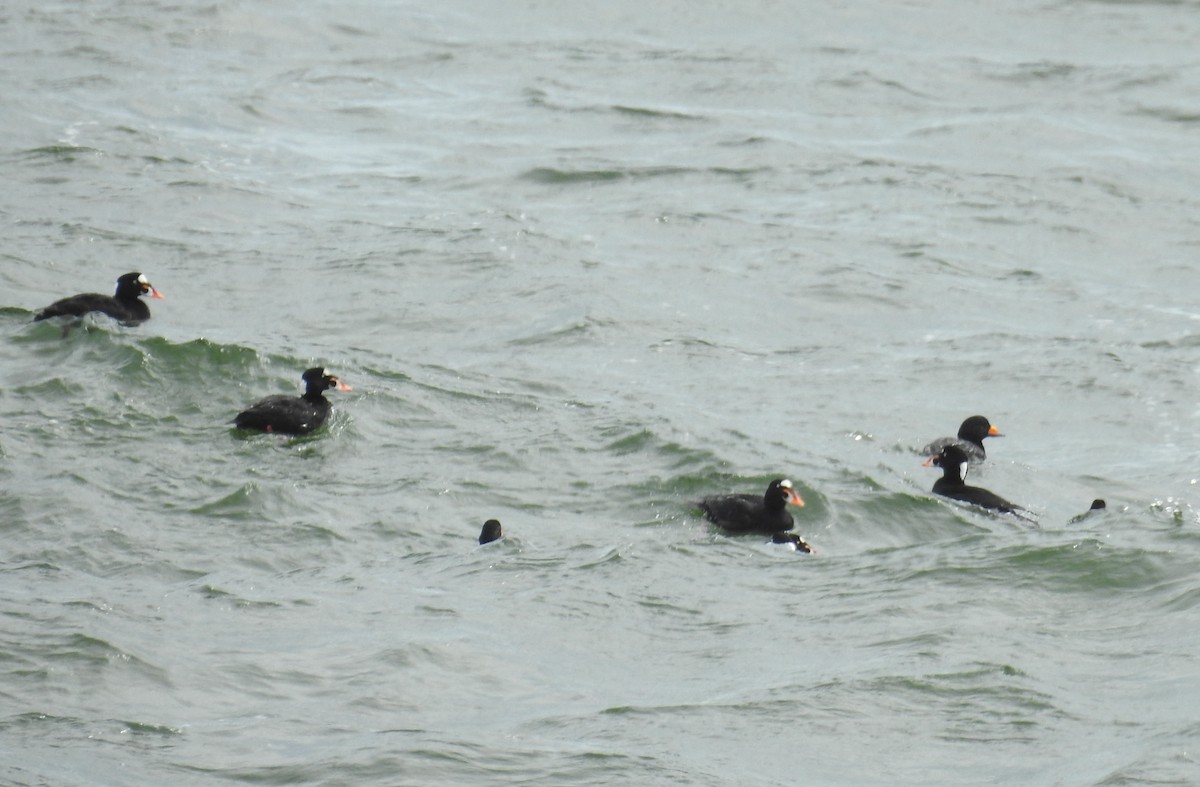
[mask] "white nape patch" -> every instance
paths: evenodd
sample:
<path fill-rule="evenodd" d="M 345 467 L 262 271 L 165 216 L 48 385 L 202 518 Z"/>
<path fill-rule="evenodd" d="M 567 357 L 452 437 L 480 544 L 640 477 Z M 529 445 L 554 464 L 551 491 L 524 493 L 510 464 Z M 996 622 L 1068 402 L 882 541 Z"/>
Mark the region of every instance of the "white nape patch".
<path fill-rule="evenodd" d="M 963 483 L 965 483 L 967 479 L 969 468 L 969 461 L 963 463 L 959 468 L 960 478 Z"/>
<path fill-rule="evenodd" d="M 144 274 L 140 274 L 137 279 L 139 283 L 148 285 L 149 283 L 145 275 Z"/>

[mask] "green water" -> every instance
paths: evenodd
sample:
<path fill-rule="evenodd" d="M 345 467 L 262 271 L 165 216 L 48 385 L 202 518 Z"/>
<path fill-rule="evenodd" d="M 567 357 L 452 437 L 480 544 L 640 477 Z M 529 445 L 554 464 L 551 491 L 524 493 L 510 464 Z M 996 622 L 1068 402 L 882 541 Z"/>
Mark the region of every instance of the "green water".
<path fill-rule="evenodd" d="M 863 8 L 517 5 L 498 17 L 466 4 L 258 4 L 188 9 L 99 3 L 82 15 L 24 4 L 0 23 L 6 91 L 0 329 L 0 593 L 1 781 L 7 784 L 1195 784 L 1198 561 L 1195 257 L 1194 44 L 1200 19 L 1185 5 L 1131 3 Z M 978 411 L 1004 431 L 970 480 L 1028 507 L 1035 525 L 937 500 L 917 449 Z M 795 516 L 813 557 L 713 531 L 691 503 L 706 494 L 757 491 L 787 475 L 807 502 Z M 320 364 L 347 382 L 327 426 L 303 439 L 237 433 L 232 416 L 263 395 L 301 393 L 300 373 Z M 107 290 L 127 270 L 142 270 L 166 297 L 137 329 L 93 317 L 68 334 L 31 316 L 65 294 Z M 478 547 L 479 526 L 496 516 L 506 539 Z M 1072 524 L 1097 496 L 1109 510 Z"/>

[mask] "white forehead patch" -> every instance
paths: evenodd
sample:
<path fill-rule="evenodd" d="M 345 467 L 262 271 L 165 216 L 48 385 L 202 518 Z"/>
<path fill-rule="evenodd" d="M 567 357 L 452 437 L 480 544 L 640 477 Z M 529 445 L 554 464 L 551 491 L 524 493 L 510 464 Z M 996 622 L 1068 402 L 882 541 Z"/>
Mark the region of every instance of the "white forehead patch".
<path fill-rule="evenodd" d="M 785 479 L 780 482 L 780 488 L 790 489 L 794 487 L 791 481 L 787 479 Z"/>
<path fill-rule="evenodd" d="M 137 281 L 142 284 L 150 284 L 144 274 L 139 274 Z"/>

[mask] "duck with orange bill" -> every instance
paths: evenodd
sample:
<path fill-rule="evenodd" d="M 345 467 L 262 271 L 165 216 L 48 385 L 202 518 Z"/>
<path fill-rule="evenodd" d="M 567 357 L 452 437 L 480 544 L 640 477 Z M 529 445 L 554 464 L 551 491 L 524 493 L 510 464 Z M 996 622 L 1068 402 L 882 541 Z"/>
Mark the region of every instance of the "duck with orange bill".
<path fill-rule="evenodd" d="M 39 321 L 55 317 L 66 317 L 81 318 L 87 314 L 95 312 L 104 314 L 125 325 L 137 325 L 151 317 L 149 307 L 140 299 L 144 295 L 157 299 L 164 299 L 163 295 L 150 284 L 145 275 L 139 272 L 131 272 L 117 278 L 115 294 L 111 296 L 95 293 L 84 293 L 61 299 L 44 308 L 35 315 L 34 320 Z"/>
<path fill-rule="evenodd" d="M 771 481 L 763 495 L 745 494 L 731 494 L 705 497 L 696 503 L 710 521 L 729 533 L 758 533 L 771 534 L 790 530 L 794 523 L 792 515 L 787 509 L 788 504 L 803 508 L 804 502 L 795 490 L 793 483 L 787 479 L 776 479 Z"/>
<path fill-rule="evenodd" d="M 306 392 L 301 396 L 274 395 L 261 399 L 237 415 L 234 422 L 239 429 L 298 435 L 309 433 L 322 426 L 329 416 L 331 404 L 323 395 L 325 390 L 351 391 L 350 387 L 321 367 L 313 367 L 304 372 L 302 378 L 306 386 Z"/>

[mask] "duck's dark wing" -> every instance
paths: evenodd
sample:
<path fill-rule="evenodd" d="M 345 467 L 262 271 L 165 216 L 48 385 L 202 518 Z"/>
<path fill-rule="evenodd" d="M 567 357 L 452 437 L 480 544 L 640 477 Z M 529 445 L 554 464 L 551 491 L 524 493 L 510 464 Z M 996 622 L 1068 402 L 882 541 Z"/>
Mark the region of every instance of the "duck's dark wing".
<path fill-rule="evenodd" d="M 989 509 L 1007 513 L 1023 510 L 1021 506 L 1011 503 L 998 495 L 984 488 L 949 482 L 943 478 L 934 483 L 933 492 L 939 495 Z"/>
<path fill-rule="evenodd" d="M 967 494 L 964 498 L 960 498 L 982 507 L 1007 513 L 1013 512 L 1021 509 L 1021 507 L 1008 501 L 989 490 L 978 487 L 966 486 L 962 488 Z"/>
<path fill-rule="evenodd" d="M 300 397 L 291 397 L 284 395 L 274 395 L 260 400 L 236 416 L 234 423 L 238 428 L 294 434 L 305 434 L 321 426 L 328 414 L 328 402 L 324 407 Z"/>
<path fill-rule="evenodd" d="M 751 530 L 757 505 L 761 507 L 761 500 L 749 495 L 723 495 L 703 498 L 696 504 L 705 514 L 710 521 L 724 528 L 732 530 Z"/>
<path fill-rule="evenodd" d="M 94 293 L 85 293 L 61 299 L 44 308 L 34 317 L 35 321 L 61 316 L 82 316 L 90 312 L 97 311 L 105 312 L 115 306 L 120 307 L 119 303 L 111 296 Z"/>
<path fill-rule="evenodd" d="M 787 511 L 768 512 L 760 496 L 739 494 L 707 497 L 699 501 L 697 505 L 714 524 L 733 532 L 775 532 L 791 529 L 793 522 L 791 515 Z"/>
<path fill-rule="evenodd" d="M 127 301 L 96 293 L 86 293 L 59 300 L 42 310 L 34 316 L 35 321 L 64 316 L 79 317 L 95 312 L 102 313 L 125 324 L 137 324 L 150 318 L 149 308 L 139 300 Z"/>

